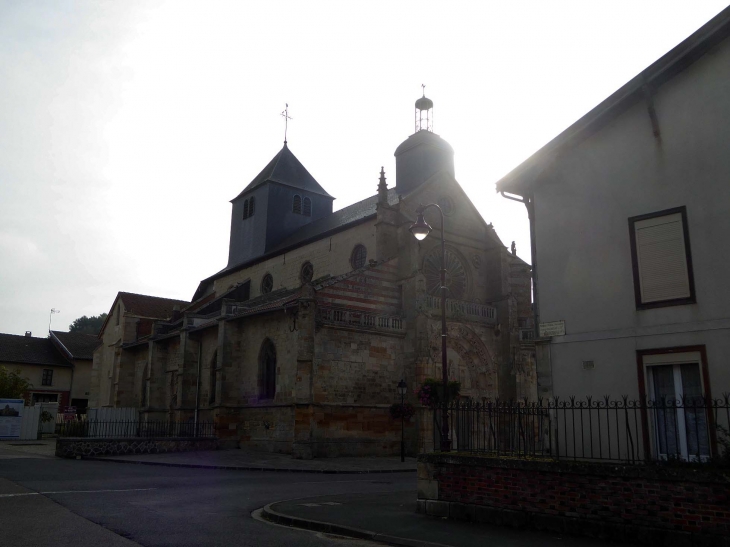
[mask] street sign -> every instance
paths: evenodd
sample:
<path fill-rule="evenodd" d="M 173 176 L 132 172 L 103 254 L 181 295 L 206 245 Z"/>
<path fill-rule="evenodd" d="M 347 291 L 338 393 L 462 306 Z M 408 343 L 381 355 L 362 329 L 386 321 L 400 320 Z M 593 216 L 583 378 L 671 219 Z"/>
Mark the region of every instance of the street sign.
<path fill-rule="evenodd" d="M 25 401 L 22 399 L 4 399 L 0 398 L 0 439 L 19 439 L 20 437 L 23 410 Z"/>
<path fill-rule="evenodd" d="M 544 337 L 562 336 L 566 334 L 565 327 L 565 320 L 560 320 L 562 321 L 558 321 L 543 323 L 539 323 L 539 334 L 541 338 Z"/>

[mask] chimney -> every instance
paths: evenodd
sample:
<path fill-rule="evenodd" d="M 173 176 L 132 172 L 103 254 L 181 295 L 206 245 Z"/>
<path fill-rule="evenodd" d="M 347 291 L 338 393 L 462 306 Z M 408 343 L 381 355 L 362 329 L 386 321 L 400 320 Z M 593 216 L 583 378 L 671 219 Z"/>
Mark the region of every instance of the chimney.
<path fill-rule="evenodd" d="M 25 337 L 30 337 L 32 336 L 32 332 L 30 331 L 25 331 Z"/>

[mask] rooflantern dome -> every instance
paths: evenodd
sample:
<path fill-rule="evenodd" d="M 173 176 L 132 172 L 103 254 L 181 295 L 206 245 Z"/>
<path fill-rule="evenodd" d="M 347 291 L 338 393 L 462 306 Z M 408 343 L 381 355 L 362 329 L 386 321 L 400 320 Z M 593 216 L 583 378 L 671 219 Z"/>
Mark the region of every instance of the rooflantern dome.
<path fill-rule="evenodd" d="M 433 132 L 433 101 L 426 97 L 425 96 L 425 85 L 422 85 L 424 95 L 415 102 L 415 134 L 422 130 Z"/>

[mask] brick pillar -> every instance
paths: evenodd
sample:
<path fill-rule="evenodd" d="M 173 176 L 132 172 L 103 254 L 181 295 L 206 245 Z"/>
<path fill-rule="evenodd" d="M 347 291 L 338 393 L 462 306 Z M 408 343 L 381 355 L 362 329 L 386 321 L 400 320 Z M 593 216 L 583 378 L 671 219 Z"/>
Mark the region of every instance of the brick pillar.
<path fill-rule="evenodd" d="M 315 328 L 316 306 L 314 295 L 314 289 L 310 286 L 304 286 L 303 291 L 303 296 L 299 301 L 297 320 L 297 366 L 295 391 L 294 428 L 294 437 L 292 449 L 292 454 L 294 458 L 309 459 L 315 456 L 314 437 L 313 380 L 313 361 L 315 349 Z"/>
<path fill-rule="evenodd" d="M 177 389 L 177 395 L 176 410 L 181 411 L 185 411 L 186 415 L 194 412 L 195 406 L 196 388 L 198 373 L 198 355 L 201 348 L 201 343 L 190 336 L 188 332 L 184 330 L 180 332 L 179 361 L 179 365 L 177 379 L 178 384 Z M 178 416 L 178 419 L 184 419 L 184 416 Z"/>
<path fill-rule="evenodd" d="M 148 354 L 149 377 L 147 398 L 150 412 L 167 412 L 167 405 L 165 400 L 166 388 L 165 382 L 166 380 L 167 356 L 168 358 L 166 347 L 155 341 L 149 341 L 149 353 Z M 167 416 L 157 415 L 157 419 L 163 418 Z"/>
<path fill-rule="evenodd" d="M 118 408 L 135 406 L 134 395 L 135 365 L 133 353 L 119 348 L 118 351 L 119 356 L 117 364 L 115 390 L 113 401 L 113 406 Z"/>
<path fill-rule="evenodd" d="M 375 260 L 383 260 L 394 257 L 399 255 L 398 229 L 397 226 L 399 212 L 397 206 L 392 206 L 385 202 L 379 202 L 377 205 L 377 214 L 375 226 L 376 232 L 376 239 Z"/>

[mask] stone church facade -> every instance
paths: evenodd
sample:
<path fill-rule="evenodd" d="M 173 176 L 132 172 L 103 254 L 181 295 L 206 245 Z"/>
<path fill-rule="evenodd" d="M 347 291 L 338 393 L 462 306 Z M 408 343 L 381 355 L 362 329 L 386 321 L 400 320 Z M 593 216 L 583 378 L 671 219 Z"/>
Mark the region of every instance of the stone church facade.
<path fill-rule="evenodd" d="M 416 125 L 416 132 L 396 149 L 396 182 L 389 189 L 382 169 L 376 195 L 333 213 L 332 198 L 295 157 L 286 145 L 233 201 L 228 266 L 201 282 L 190 303 L 119 292 L 100 335 L 103 342 L 94 356 L 91 406 L 139 407 L 143 419 L 215 421 L 218 437 L 231 444 L 254 445 L 304 458 L 344 455 L 394 454 L 400 450 L 400 421 L 390 418 L 389 407 L 400 400 L 395 387 L 402 378 L 409 386 L 407 400 L 418 407 L 416 392 L 426 378 L 440 378 L 440 220 L 425 213 L 435 232 L 419 243 L 409 231 L 419 204 L 438 203 L 446 215 L 447 345 L 450 378 L 461 382 L 461 397 L 477 400 L 536 397 L 529 266 L 503 245 L 492 226 L 484 221 L 454 177 L 453 149 L 427 126 Z M 406 425 L 407 451 L 414 453 L 432 443 L 428 413 L 421 411 Z"/>

